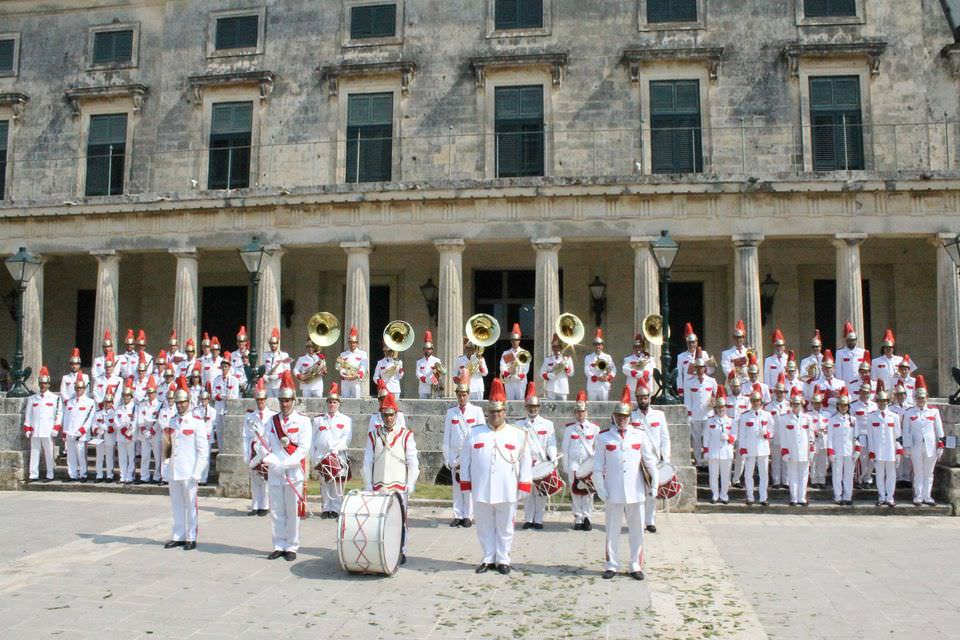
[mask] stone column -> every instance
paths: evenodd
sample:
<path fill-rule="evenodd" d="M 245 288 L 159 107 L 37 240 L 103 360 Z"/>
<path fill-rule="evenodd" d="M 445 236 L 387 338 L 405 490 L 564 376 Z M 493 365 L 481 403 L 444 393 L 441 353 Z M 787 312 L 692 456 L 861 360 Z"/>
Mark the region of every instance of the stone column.
<path fill-rule="evenodd" d="M 740 319 L 744 320 L 746 327 L 746 344 L 757 352 L 758 363 L 762 366 L 763 360 L 763 342 L 761 316 L 758 248 L 764 237 L 759 234 L 744 234 L 732 236 L 736 254 L 734 269 L 734 298 L 735 322 Z"/>
<path fill-rule="evenodd" d="M 346 340 L 351 326 L 356 327 L 358 335 L 359 348 L 365 351 L 374 365 L 377 359 L 370 354 L 369 302 L 370 284 L 369 264 L 372 247 L 369 241 L 358 241 L 356 242 L 344 242 L 339 245 L 347 254 L 346 297 L 345 303 L 343 340 L 344 350 L 346 346 Z M 361 385 L 360 396 L 366 398 L 369 394 L 367 385 Z"/>
<path fill-rule="evenodd" d="M 657 264 L 650 251 L 650 244 L 657 238 L 653 236 L 631 236 L 630 241 L 635 253 L 634 284 L 634 301 L 633 324 L 635 334 L 641 332 L 643 319 L 650 314 L 660 314 L 659 285 L 659 273 Z M 661 350 L 659 346 L 648 345 L 650 353 L 659 368 Z M 703 330 L 698 327 L 697 331 Z"/>
<path fill-rule="evenodd" d="M 112 336 L 115 351 L 124 338 L 117 334 L 118 319 L 119 267 L 120 256 L 113 250 L 92 251 L 91 254 L 98 260 L 98 267 L 93 338 L 92 358 L 102 354 L 102 341 L 105 330 L 109 330 Z"/>
<path fill-rule="evenodd" d="M 188 338 L 198 339 L 198 314 L 199 302 L 198 279 L 198 260 L 195 248 L 180 248 L 169 250 L 176 257 L 175 292 L 172 327 L 176 332 L 181 344 L 185 344 Z"/>
<path fill-rule="evenodd" d="M 836 248 L 836 314 L 837 345 L 832 345 L 836 348 L 844 344 L 843 326 L 847 320 L 851 322 L 858 336 L 858 346 L 864 346 L 863 334 L 864 330 L 860 244 L 866 239 L 867 235 L 859 232 L 849 234 L 837 234 L 833 242 Z"/>
<path fill-rule="evenodd" d="M 23 339 L 24 367 L 31 367 L 31 374 L 25 382 L 32 391 L 37 389 L 36 381 L 40 368 L 44 363 L 42 350 L 43 340 L 43 322 L 44 266 L 41 266 L 27 285 L 26 289 L 23 295 Z M 56 376 L 60 368 L 59 363 L 53 363 L 50 367 L 51 376 Z"/>
<path fill-rule="evenodd" d="M 439 288 L 437 334 L 435 338 L 436 353 L 447 370 L 447 374 L 442 381 L 445 396 L 453 397 L 452 377 L 456 373 L 453 369 L 453 364 L 461 351 L 464 321 L 463 314 L 463 289 L 462 254 L 465 248 L 464 240 L 459 238 L 434 240 L 434 244 L 439 254 Z"/>
<path fill-rule="evenodd" d="M 532 378 L 536 380 L 539 367 L 549 350 L 555 322 L 560 313 L 560 300 L 558 254 L 561 243 L 561 237 L 532 239 L 532 245 L 536 251 L 535 308 L 534 354 L 530 369 L 533 373 Z"/>
<path fill-rule="evenodd" d="M 268 349 L 268 340 L 273 328 L 280 327 L 281 317 L 280 311 L 281 305 L 282 266 L 283 248 L 278 245 L 267 245 L 267 249 L 273 253 L 265 258 L 257 294 L 257 327 L 256 346 L 259 358 L 262 364 L 263 357 Z M 286 344 L 288 349 L 298 346 L 295 342 L 288 340 Z M 285 343 L 281 337 L 281 347 Z"/>
<path fill-rule="evenodd" d="M 953 233 L 942 233 L 932 240 L 937 248 L 937 307 L 938 329 L 938 383 L 936 393 L 938 397 L 947 397 L 957 390 L 951 374 L 951 367 L 960 366 L 960 280 L 958 280 L 958 269 L 943 247 L 943 241 L 952 241 L 957 235 Z M 935 393 L 931 388 L 931 394 Z"/>

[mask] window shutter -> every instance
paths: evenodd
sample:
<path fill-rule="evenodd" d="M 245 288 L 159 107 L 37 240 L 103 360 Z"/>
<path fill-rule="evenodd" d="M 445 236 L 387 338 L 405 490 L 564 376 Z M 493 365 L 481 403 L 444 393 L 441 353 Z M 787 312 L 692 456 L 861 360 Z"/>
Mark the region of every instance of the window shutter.
<path fill-rule="evenodd" d="M 519 26 L 522 28 L 539 28 L 543 26 L 543 7 L 542 0 L 520 0 L 520 5 Z"/>
<path fill-rule="evenodd" d="M 522 0 L 496 0 L 495 7 L 495 28 L 499 30 L 515 29 L 519 27 L 519 7 Z"/>
<path fill-rule="evenodd" d="M 680 22 L 695 22 L 697 19 L 697 4 L 696 0 L 675 0 L 671 4 L 673 11 L 670 20 Z"/>
<path fill-rule="evenodd" d="M 15 40 L 11 39 L 0 40 L 0 71 L 13 71 L 13 66 L 14 50 Z"/>
<path fill-rule="evenodd" d="M 126 140 L 126 132 L 127 116 L 124 114 L 109 115 L 91 116 L 90 123 L 90 128 L 88 138 L 88 146 L 99 145 L 117 145 L 124 144 Z"/>
<path fill-rule="evenodd" d="M 699 83 L 696 81 L 680 81 L 675 84 L 676 97 L 675 110 L 678 113 L 699 113 Z"/>
<path fill-rule="evenodd" d="M 820 17 L 829 15 L 829 0 L 804 0 L 804 12 L 806 17 Z"/>
<path fill-rule="evenodd" d="M 220 18 L 217 20 L 215 40 L 215 49 L 219 50 L 243 48 L 254 48 L 258 45 L 259 16 L 254 15 L 236 16 Z"/>
<path fill-rule="evenodd" d="M 96 33 L 94 36 L 94 40 L 93 63 L 97 64 L 111 61 L 111 51 L 112 47 L 110 42 L 109 33 Z"/>
<path fill-rule="evenodd" d="M 0 121 L 0 161 L 5 161 L 7 148 L 8 130 L 9 125 L 8 121 Z"/>
<path fill-rule="evenodd" d="M 396 5 L 392 3 L 376 5 L 359 6 L 351 8 L 351 39 L 357 39 L 391 37 L 396 35 Z"/>
<path fill-rule="evenodd" d="M 856 16 L 856 9 L 855 0 L 832 0 L 832 15 L 837 16 Z"/>
<path fill-rule="evenodd" d="M 119 62 L 123 62 L 132 60 L 132 55 L 133 33 L 129 31 L 122 31 L 114 33 L 114 61 Z"/>
<path fill-rule="evenodd" d="M 656 117 L 651 119 L 651 142 L 654 173 L 673 173 L 675 164 L 673 143 L 672 118 L 668 117 Z"/>
<path fill-rule="evenodd" d="M 675 105 L 674 86 L 673 82 L 658 82 L 650 82 L 650 107 L 652 115 L 667 114 L 673 113 Z"/>
<path fill-rule="evenodd" d="M 671 20 L 670 15 L 670 0 L 647 0 L 647 23 L 653 23 L 668 22 Z"/>
<path fill-rule="evenodd" d="M 350 95 L 348 103 L 348 126 L 363 126 L 392 125 L 392 105 L 393 95 L 388 93 L 380 94 L 366 94 Z"/>
<path fill-rule="evenodd" d="M 812 121 L 813 157 L 814 169 L 820 171 L 830 171 L 837 169 L 837 152 L 834 142 L 836 130 L 835 119 L 832 114 L 818 114 L 813 116 Z"/>
<path fill-rule="evenodd" d="M 250 133 L 252 126 L 252 103 L 248 102 L 241 103 L 225 103 L 214 105 L 211 131 L 211 135 L 234 134 L 243 134 Z"/>
<path fill-rule="evenodd" d="M 811 79 L 810 86 L 810 95 L 811 107 L 815 109 L 820 108 L 832 108 L 834 103 L 833 96 L 833 84 L 832 79 L 826 78 L 820 79 Z"/>
<path fill-rule="evenodd" d="M 833 82 L 833 104 L 836 108 L 847 109 L 855 109 L 859 110 L 860 106 L 859 85 L 858 79 L 854 77 L 848 77 L 844 78 L 836 78 Z"/>

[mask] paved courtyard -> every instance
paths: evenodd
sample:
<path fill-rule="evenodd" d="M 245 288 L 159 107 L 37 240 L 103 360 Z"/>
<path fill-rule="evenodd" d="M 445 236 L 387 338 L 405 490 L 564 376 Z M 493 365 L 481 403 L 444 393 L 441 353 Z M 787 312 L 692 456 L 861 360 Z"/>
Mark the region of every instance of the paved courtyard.
<path fill-rule="evenodd" d="M 296 562 L 266 561 L 270 540 L 268 519 L 246 517 L 244 500 L 201 499 L 200 547 L 194 552 L 162 549 L 170 528 L 167 499 L 156 496 L 25 492 L 0 494 L 0 637 L 9 640 L 23 638 L 392 638 L 692 638 L 872 638 L 908 634 L 926 638 L 955 637 L 960 623 L 960 559 L 955 552 L 960 518 L 661 514 L 658 534 L 647 537 L 647 580 L 639 583 L 621 575 L 609 582 L 601 580 L 603 527 L 588 533 L 570 531 L 567 514 L 554 514 L 544 531 L 516 532 L 513 575 L 473 574 L 480 553 L 474 530 L 449 529 L 447 510 L 422 507 L 413 510 L 409 562 L 394 578 L 351 576 L 341 572 L 335 553 L 335 522 L 313 518 L 304 523 L 302 549 Z"/>

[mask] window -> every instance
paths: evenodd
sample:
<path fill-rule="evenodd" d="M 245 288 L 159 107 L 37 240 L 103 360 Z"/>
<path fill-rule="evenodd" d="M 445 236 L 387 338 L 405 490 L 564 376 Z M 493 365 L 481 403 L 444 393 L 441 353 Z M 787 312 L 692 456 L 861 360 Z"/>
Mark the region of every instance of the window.
<path fill-rule="evenodd" d="M 862 115 L 861 116 L 859 78 L 855 76 L 840 76 L 836 77 L 810 77 L 811 121 L 814 171 L 859 170 L 864 168 Z"/>
<path fill-rule="evenodd" d="M 392 174 L 393 98 L 393 93 L 374 93 L 372 94 L 354 94 L 348 96 L 348 109 L 346 166 L 346 181 L 351 183 L 390 181 Z"/>
<path fill-rule="evenodd" d="M 8 121 L 0 121 L 0 201 L 6 197 L 5 184 L 7 169 L 7 142 L 9 125 Z"/>
<path fill-rule="evenodd" d="M 804 0 L 804 17 L 853 17 L 857 15 L 855 0 Z"/>
<path fill-rule="evenodd" d="M 698 20 L 697 11 L 697 0 L 647 0 L 647 23 L 690 22 L 695 22 Z"/>
<path fill-rule="evenodd" d="M 216 20 L 215 37 L 215 50 L 246 49 L 253 49 L 258 46 L 259 26 L 259 15 L 244 15 L 240 16 L 221 17 Z"/>
<path fill-rule="evenodd" d="M 496 87 L 495 94 L 496 177 L 544 176 L 544 130 L 543 107 L 543 86 Z"/>
<path fill-rule="evenodd" d="M 85 195 L 90 196 L 118 195 L 123 193 L 127 118 L 127 114 L 91 115 L 87 147 L 86 180 Z"/>
<path fill-rule="evenodd" d="M 395 3 L 388 4 L 364 5 L 352 7 L 350 13 L 350 37 L 354 40 L 381 38 L 393 38 L 396 34 L 396 24 L 397 8 Z"/>
<path fill-rule="evenodd" d="M 8 74 L 14 72 L 15 70 L 16 39 L 11 38 L 9 39 L 0 39 L 0 73 Z"/>
<path fill-rule="evenodd" d="M 133 30 L 116 30 L 112 31 L 102 31 L 94 33 L 92 63 L 96 65 L 103 64 L 119 64 L 132 62 L 133 56 L 133 43 L 134 35 Z"/>
<path fill-rule="evenodd" d="M 252 126 L 252 102 L 219 103 L 213 105 L 209 155 L 208 182 L 208 189 L 230 189 L 245 188 L 249 186 Z"/>
<path fill-rule="evenodd" d="M 543 27 L 543 0 L 495 0 L 495 30 L 538 29 Z"/>
<path fill-rule="evenodd" d="M 702 171 L 702 136 L 698 80 L 679 80 L 675 81 L 650 81 L 651 142 L 652 168 L 654 173 L 689 173 Z"/>

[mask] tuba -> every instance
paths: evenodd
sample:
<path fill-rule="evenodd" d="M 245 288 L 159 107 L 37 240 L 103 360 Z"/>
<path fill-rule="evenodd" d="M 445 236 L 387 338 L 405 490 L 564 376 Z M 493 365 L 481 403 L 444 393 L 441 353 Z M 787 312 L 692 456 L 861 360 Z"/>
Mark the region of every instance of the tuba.
<path fill-rule="evenodd" d="M 319 312 L 311 316 L 307 324 L 308 335 L 311 341 L 319 348 L 327 347 L 335 343 L 339 338 L 341 330 L 339 321 L 332 313 L 326 312 Z"/>
<path fill-rule="evenodd" d="M 642 326 L 642 333 L 648 344 L 655 346 L 662 345 L 664 340 L 663 317 L 657 314 L 649 314 L 643 319 Z"/>
<path fill-rule="evenodd" d="M 467 321 L 465 327 L 465 334 L 468 341 L 478 347 L 477 355 L 479 356 L 485 348 L 494 345 L 499 338 L 500 332 L 500 327 L 498 321 L 492 315 L 481 313 L 471 316 Z"/>
<path fill-rule="evenodd" d="M 562 313 L 556 320 L 554 326 L 554 332 L 557 336 L 560 342 L 564 344 L 564 352 L 568 349 L 573 349 L 577 344 L 581 343 L 585 335 L 585 327 L 583 322 L 575 315 L 571 313 Z"/>
<path fill-rule="evenodd" d="M 388 323 L 385 328 L 382 335 L 385 345 L 390 349 L 399 353 L 408 349 L 412 346 L 415 338 L 414 331 L 410 324 L 401 320 L 395 320 Z"/>

